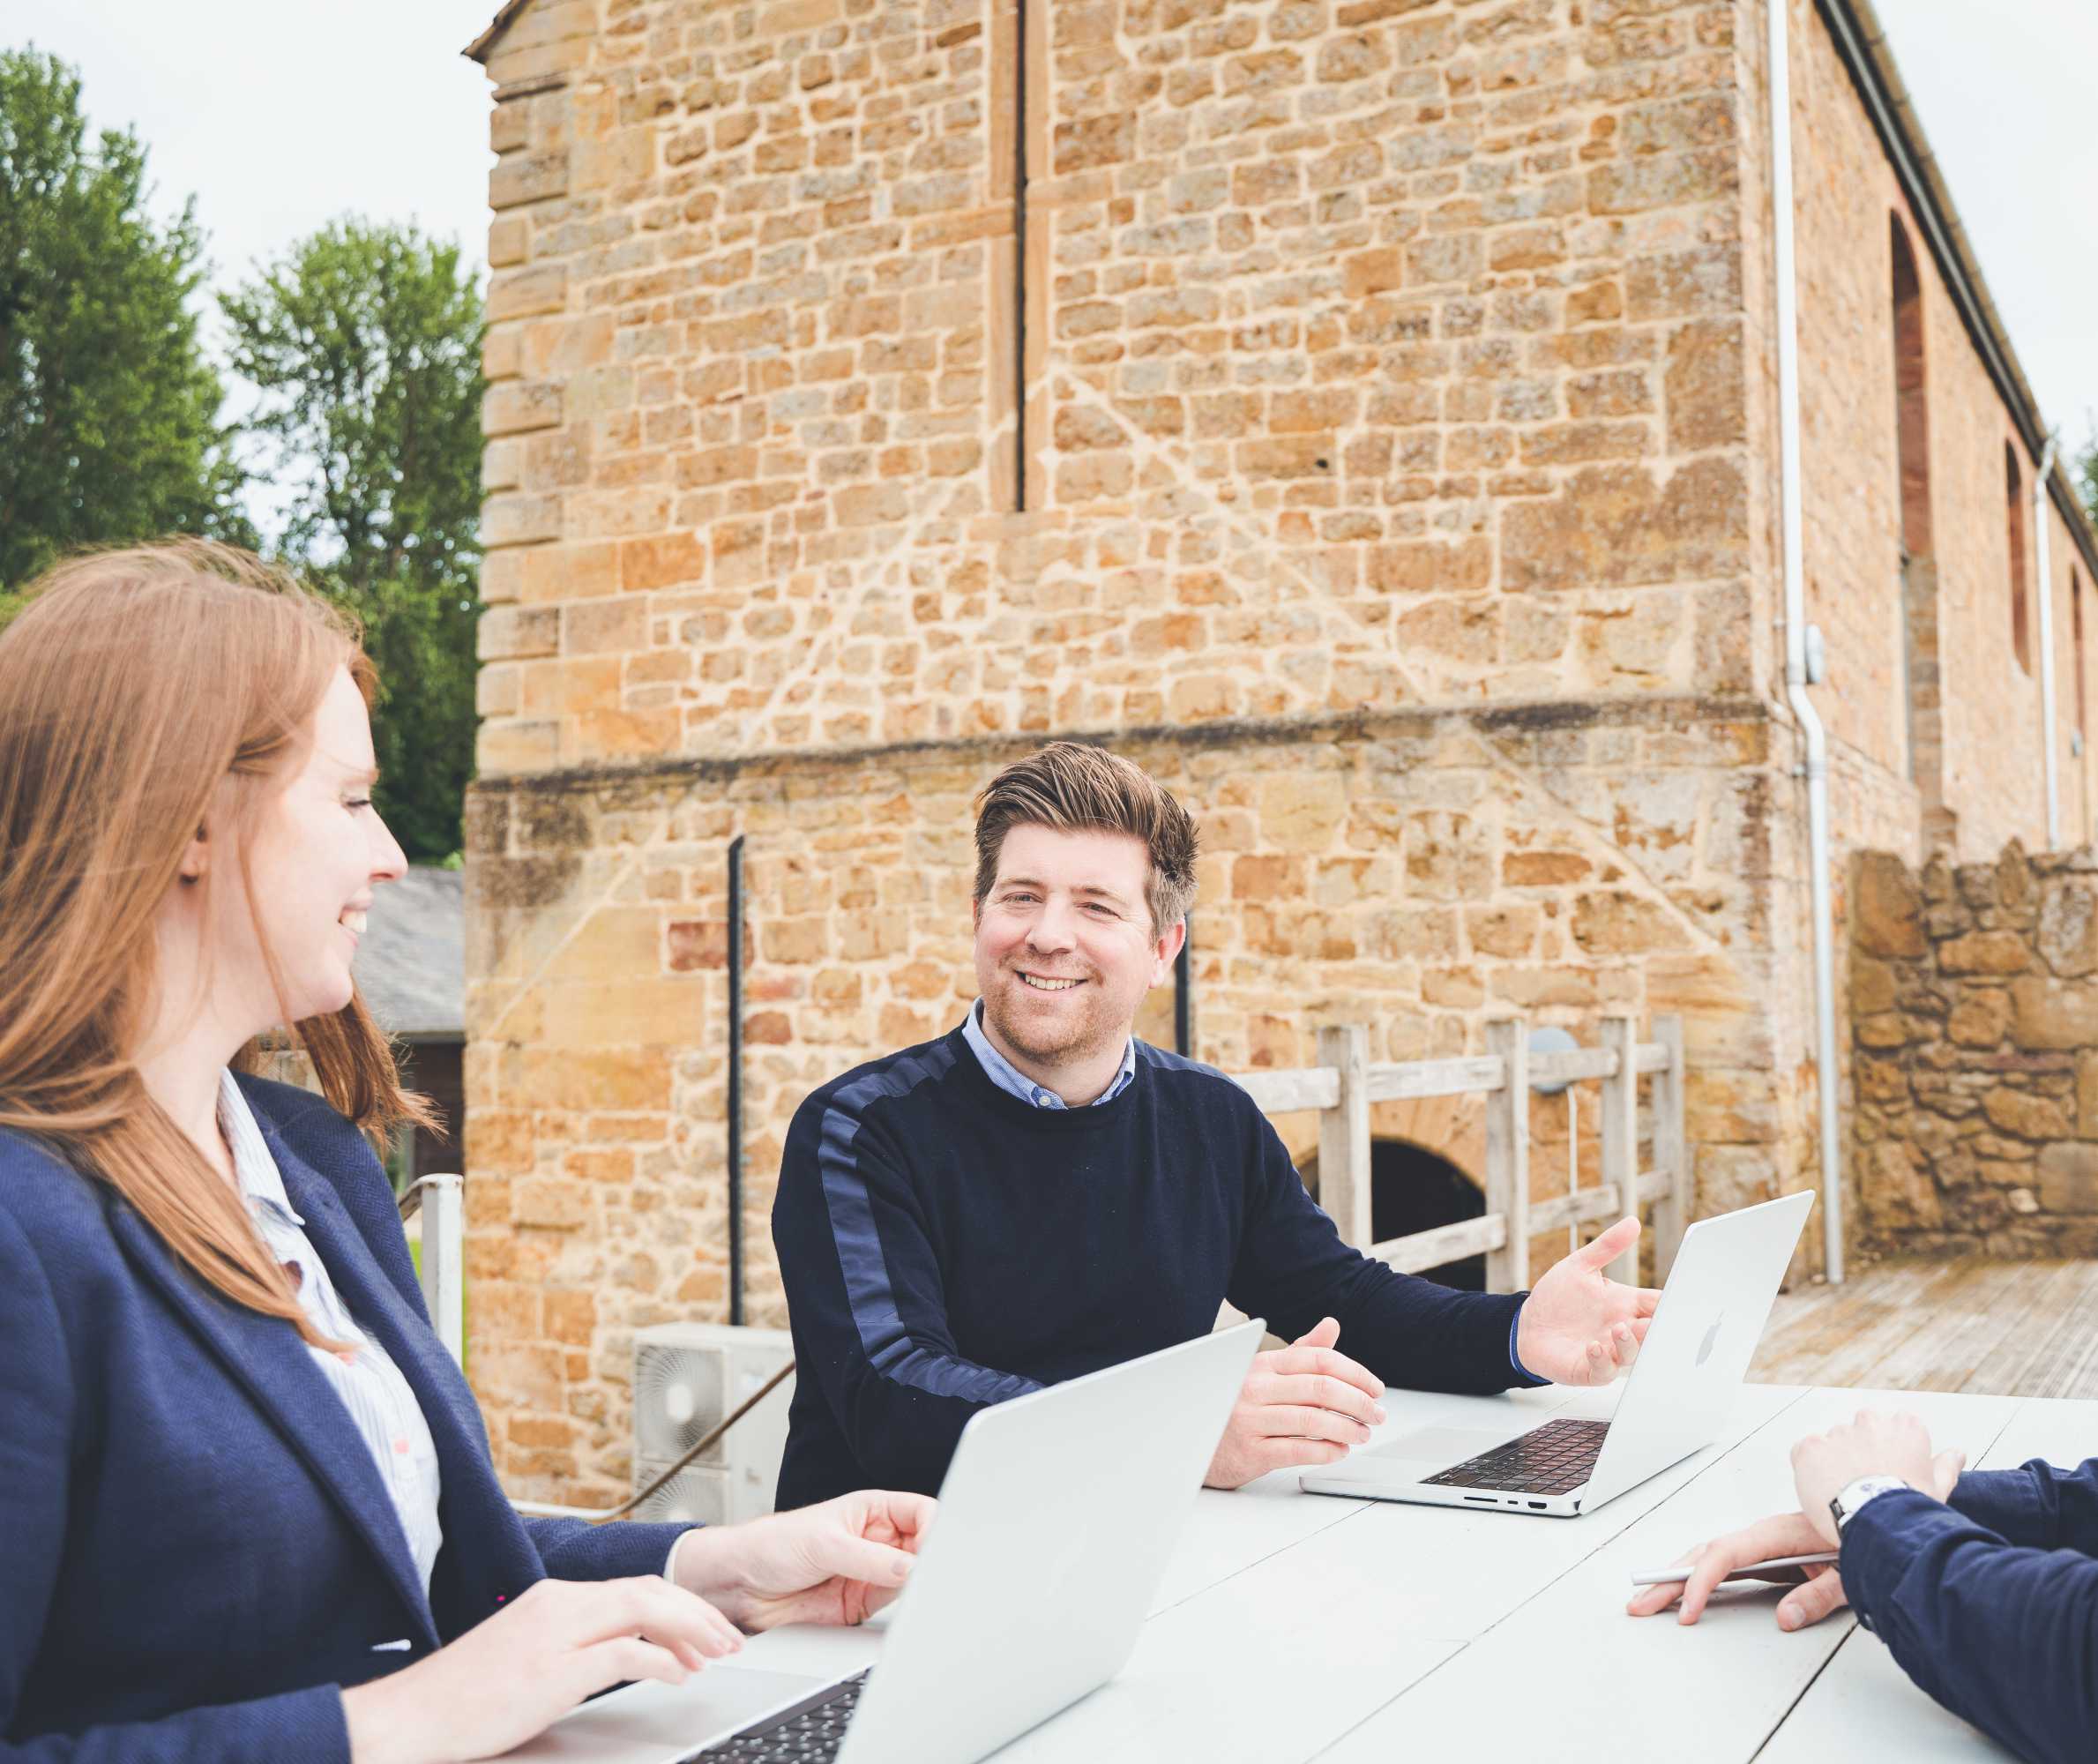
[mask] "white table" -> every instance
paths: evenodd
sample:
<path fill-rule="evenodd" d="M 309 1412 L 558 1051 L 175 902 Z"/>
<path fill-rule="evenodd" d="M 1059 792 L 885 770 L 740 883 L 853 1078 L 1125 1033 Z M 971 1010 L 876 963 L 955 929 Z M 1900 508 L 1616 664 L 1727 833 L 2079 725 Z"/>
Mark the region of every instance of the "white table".
<path fill-rule="evenodd" d="M 2035 1455 L 2069 1465 L 2098 1453 L 2098 1402 L 1749 1385 L 1740 1394 L 1724 1440 L 1592 1514 L 1568 1521 L 1302 1495 L 1292 1473 L 1198 1499 L 1131 1659 L 1112 1683 L 997 1754 L 1003 1764 L 1381 1764 L 1433 1758 L 1751 1760 L 1989 1760 L 2007 1754 L 1923 1696 L 1848 1612 L 1794 1635 L 1775 1627 L 1772 1591 L 1720 1596 L 1697 1627 L 1622 1615 L 1632 1569 L 1670 1562 L 1685 1545 L 1790 1504 L 1789 1445 L 1868 1406 L 1910 1408 L 1923 1416 L 1938 1446 L 1964 1446 L 1975 1469 L 2010 1467 Z M 1389 1392 L 1385 1436 L 1426 1424 L 1490 1425 L 1510 1411 L 1608 1414 L 1616 1394 L 1543 1390 L 1482 1399 Z M 880 1626 L 854 1632 L 784 1632 L 755 1639 L 730 1670 L 850 1671 L 879 1654 Z"/>

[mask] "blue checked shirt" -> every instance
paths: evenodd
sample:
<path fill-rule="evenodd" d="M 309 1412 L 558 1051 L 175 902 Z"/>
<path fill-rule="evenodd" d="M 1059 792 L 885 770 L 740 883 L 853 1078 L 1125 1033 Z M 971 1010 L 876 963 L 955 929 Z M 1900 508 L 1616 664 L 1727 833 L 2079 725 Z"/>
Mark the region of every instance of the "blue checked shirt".
<path fill-rule="evenodd" d="M 1057 1094 L 1041 1086 L 1019 1072 L 994 1047 L 980 1025 L 983 1002 L 980 998 L 971 1007 L 962 1027 L 965 1040 L 992 1082 L 1004 1091 L 1040 1109 L 1064 1110 L 1068 1106 Z M 1127 1043 L 1120 1070 L 1103 1093 L 1089 1107 L 1113 1102 L 1133 1080 L 1137 1065 L 1134 1037 Z"/>

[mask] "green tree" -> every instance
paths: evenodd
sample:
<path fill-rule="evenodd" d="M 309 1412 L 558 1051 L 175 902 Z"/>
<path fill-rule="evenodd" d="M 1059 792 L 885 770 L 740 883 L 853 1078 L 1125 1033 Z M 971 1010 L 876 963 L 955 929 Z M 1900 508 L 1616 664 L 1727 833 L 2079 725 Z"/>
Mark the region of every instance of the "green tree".
<path fill-rule="evenodd" d="M 130 131 L 108 130 L 89 145 L 78 76 L 57 58 L 30 49 L 0 51 L 0 590 L 21 585 L 63 550 L 81 544 L 140 540 L 175 530 L 248 537 L 235 503 L 242 480 L 216 420 L 222 388 L 201 347 L 188 301 L 201 275 L 202 240 L 190 204 L 165 228 L 146 213 L 146 150 Z"/>
<path fill-rule="evenodd" d="M 474 271 L 454 245 L 425 237 L 416 228 L 345 219 L 313 234 L 220 302 L 228 329 L 228 366 L 257 390 L 258 404 L 243 426 L 271 466 L 270 480 L 288 503 L 281 549 L 287 559 L 361 618 L 385 691 L 374 730 L 382 776 L 377 799 L 411 859 L 439 861 L 459 848 L 464 790 L 472 773 L 474 726 L 474 639 L 478 606 L 482 310 Z"/>

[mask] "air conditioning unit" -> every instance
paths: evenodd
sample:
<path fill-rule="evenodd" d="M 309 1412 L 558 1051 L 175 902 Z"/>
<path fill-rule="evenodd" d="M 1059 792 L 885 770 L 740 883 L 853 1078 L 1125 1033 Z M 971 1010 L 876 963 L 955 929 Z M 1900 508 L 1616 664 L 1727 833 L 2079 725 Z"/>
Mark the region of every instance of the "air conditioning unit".
<path fill-rule="evenodd" d="M 634 1491 L 646 1487 L 794 1357 L 789 1331 L 676 1322 L 643 1328 L 634 1337 Z M 722 1524 L 759 1517 L 773 1511 L 795 1380 L 789 1377 L 730 1430 L 728 1434 L 634 1512 L 635 1519 Z"/>

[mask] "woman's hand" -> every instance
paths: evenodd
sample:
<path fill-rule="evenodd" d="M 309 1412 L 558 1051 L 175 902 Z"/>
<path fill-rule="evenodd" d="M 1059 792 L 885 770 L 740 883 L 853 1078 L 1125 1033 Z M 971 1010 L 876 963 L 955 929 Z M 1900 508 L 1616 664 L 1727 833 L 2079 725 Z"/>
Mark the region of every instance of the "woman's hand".
<path fill-rule="evenodd" d="M 745 1629 L 754 1632 L 788 1623 L 856 1625 L 892 1602 L 909 1575 L 916 1551 L 937 1511 L 932 1499 L 912 1493 L 864 1490 L 803 1509 L 738 1525 L 702 1529 L 681 1539 L 672 1567 L 679 1585 L 700 1596 Z"/>
<path fill-rule="evenodd" d="M 542 1580 L 455 1641 L 413 1666 L 341 1693 L 354 1764 L 428 1764 L 494 1757 L 519 1745 L 592 1694 L 623 1681 L 653 1678 L 676 1685 L 707 1661 L 738 1651 L 743 1640 L 727 1618 L 695 1595 L 656 1576 L 596 1582 Z"/>

